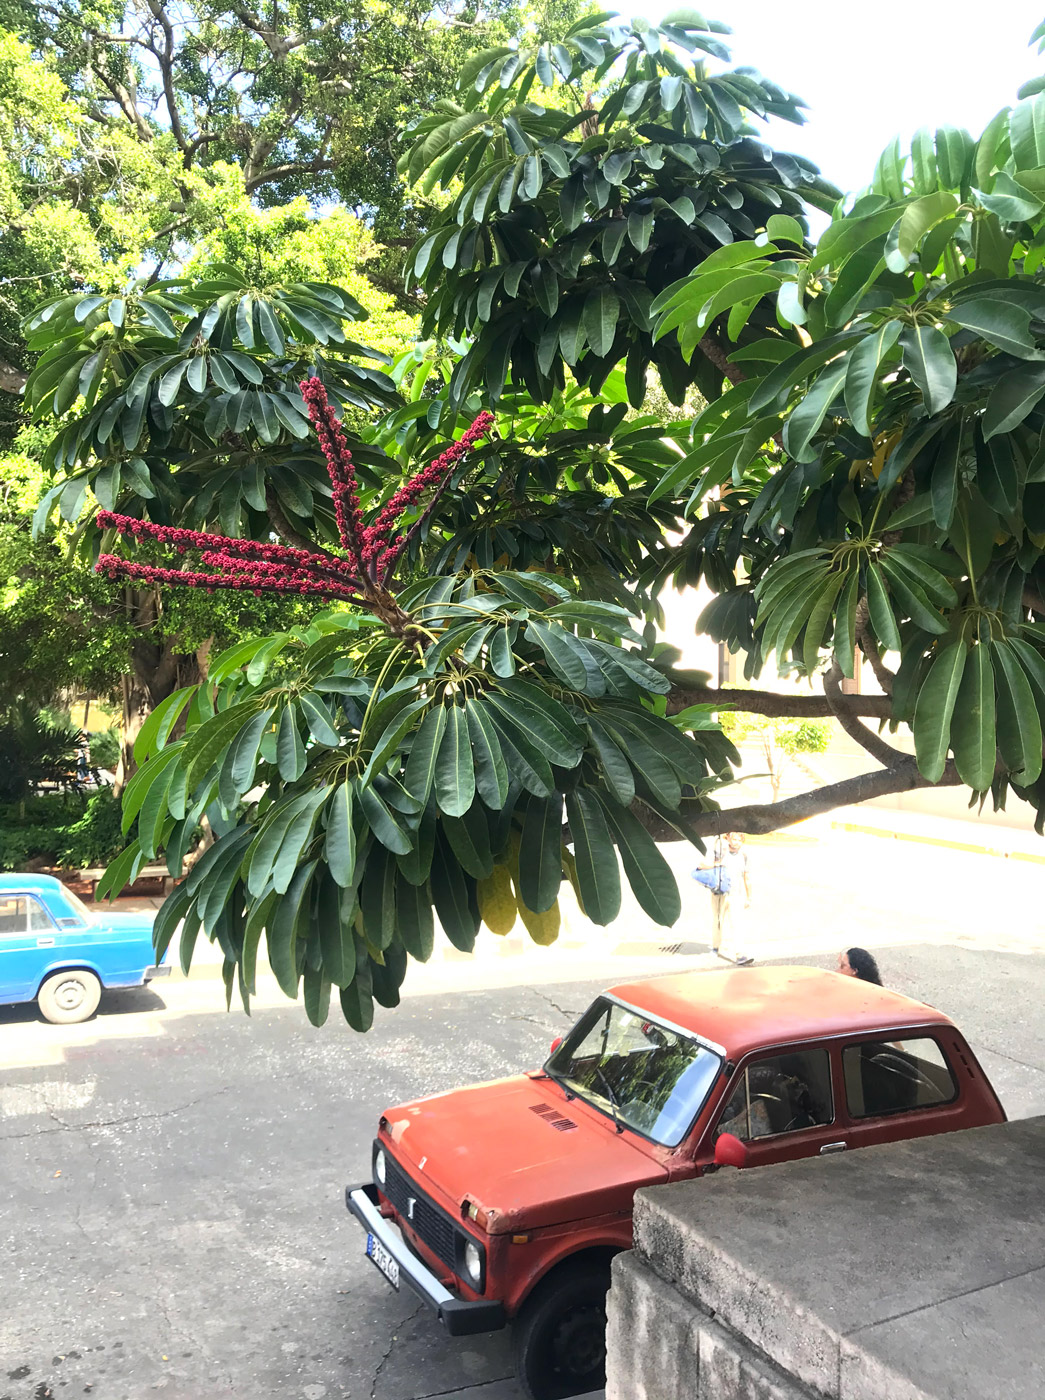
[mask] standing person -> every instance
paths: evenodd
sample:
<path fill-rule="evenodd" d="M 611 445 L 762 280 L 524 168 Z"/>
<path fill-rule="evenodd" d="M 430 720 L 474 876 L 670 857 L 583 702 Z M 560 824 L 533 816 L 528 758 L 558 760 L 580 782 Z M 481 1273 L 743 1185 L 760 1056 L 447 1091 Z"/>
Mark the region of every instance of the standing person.
<path fill-rule="evenodd" d="M 864 948 L 854 947 L 839 953 L 838 969 L 843 975 L 852 976 L 876 985 L 883 985 L 875 957 Z"/>
<path fill-rule="evenodd" d="M 731 892 L 743 881 L 745 893 L 745 908 L 749 908 L 751 901 L 751 886 L 744 834 L 731 832 L 716 838 L 710 860 L 692 871 L 693 878 L 711 892 L 713 921 L 712 934 L 712 951 L 722 957 L 728 956 L 721 951 L 725 923 L 731 920 Z M 748 965 L 754 960 L 737 949 L 732 960 L 738 965 Z"/>

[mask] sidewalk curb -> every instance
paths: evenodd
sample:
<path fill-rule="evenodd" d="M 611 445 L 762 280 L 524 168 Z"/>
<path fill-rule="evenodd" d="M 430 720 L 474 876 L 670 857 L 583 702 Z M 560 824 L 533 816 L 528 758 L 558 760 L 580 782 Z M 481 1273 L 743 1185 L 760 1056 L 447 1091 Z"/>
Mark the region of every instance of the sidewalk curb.
<path fill-rule="evenodd" d="M 880 827 L 848 822 L 831 821 L 832 829 L 855 834 L 867 835 L 922 844 L 959 851 L 1045 865 L 1045 855 L 1040 855 L 978 844 L 928 836 L 909 832 L 889 830 Z"/>

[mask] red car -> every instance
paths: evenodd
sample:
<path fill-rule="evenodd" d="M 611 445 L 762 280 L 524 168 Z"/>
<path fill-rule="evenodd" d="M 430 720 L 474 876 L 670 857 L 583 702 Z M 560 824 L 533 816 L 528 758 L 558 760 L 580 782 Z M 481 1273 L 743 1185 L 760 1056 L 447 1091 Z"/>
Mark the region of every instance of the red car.
<path fill-rule="evenodd" d="M 380 1118 L 371 1183 L 346 1190 L 347 1206 L 367 1230 L 366 1254 L 396 1289 L 406 1284 L 433 1308 L 452 1336 L 494 1330 L 512 1322 L 518 1378 L 532 1400 L 550 1400 L 591 1391 L 604 1383 L 604 1308 L 611 1257 L 631 1245 L 633 1197 L 637 1188 L 704 1175 L 724 1165 L 750 1167 L 1004 1121 L 1003 1107 L 963 1036 L 942 1013 L 889 990 L 837 973 L 796 967 L 687 973 L 614 988 L 597 998 L 564 1040 L 555 1042 L 544 1069 L 390 1108 Z"/>

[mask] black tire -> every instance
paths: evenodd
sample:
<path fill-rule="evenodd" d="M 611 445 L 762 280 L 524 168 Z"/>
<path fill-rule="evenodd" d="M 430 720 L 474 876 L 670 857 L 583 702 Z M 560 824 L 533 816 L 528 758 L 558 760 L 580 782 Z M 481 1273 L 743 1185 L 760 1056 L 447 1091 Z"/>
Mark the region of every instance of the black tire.
<path fill-rule="evenodd" d="M 100 1001 L 101 987 L 99 979 L 90 971 L 79 969 L 55 972 L 40 987 L 37 1000 L 41 1012 L 48 1021 L 57 1024 L 72 1024 L 85 1021 L 95 1014 Z"/>
<path fill-rule="evenodd" d="M 606 1297 L 610 1282 L 609 1263 L 579 1262 L 562 1266 L 538 1286 L 522 1308 L 513 1328 L 513 1349 L 516 1374 L 529 1400 L 559 1400 L 601 1389 L 605 1383 L 605 1359 Z"/>

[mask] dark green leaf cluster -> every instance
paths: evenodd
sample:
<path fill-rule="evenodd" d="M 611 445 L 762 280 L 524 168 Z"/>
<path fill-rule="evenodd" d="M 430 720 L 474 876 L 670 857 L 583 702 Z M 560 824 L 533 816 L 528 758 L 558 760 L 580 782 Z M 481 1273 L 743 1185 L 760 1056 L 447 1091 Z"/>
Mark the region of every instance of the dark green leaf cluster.
<path fill-rule="evenodd" d="M 436 918 L 455 947 L 471 950 L 482 920 L 503 934 L 519 915 L 535 940 L 549 943 L 557 933 L 559 885 L 570 877 L 586 915 L 608 924 L 620 909 L 619 859 L 639 905 L 653 920 L 670 926 L 681 911 L 675 877 L 633 809 L 637 801 L 684 832 L 686 809 L 702 810 L 736 753 L 718 727 L 703 721 L 691 735 L 655 711 L 670 682 L 644 659 L 624 608 L 573 597 L 559 579 L 532 571 L 448 575 L 416 585 L 399 597 L 413 618 L 413 640 L 398 640 L 353 614 L 328 614 L 307 631 L 238 643 L 214 663 L 207 686 L 179 691 L 154 710 L 135 744 L 140 767 L 124 794 L 124 825 L 137 821 L 137 838 L 107 873 L 105 889 L 114 890 L 163 849 L 171 872 L 178 875 L 201 815 L 212 810 L 234 825 L 194 866 L 156 920 L 157 948 L 162 953 L 179 923 L 185 965 L 200 929 L 224 949 L 228 987 L 237 978 L 246 1005 L 252 992 L 261 935 L 280 986 L 293 997 L 302 983 L 308 1016 L 321 1022 L 335 986 L 346 1017 L 358 1030 L 370 1026 L 373 1000 L 395 1006 L 409 957 L 424 961 L 432 951 Z M 184 714 L 185 736 L 170 737 Z"/>
<path fill-rule="evenodd" d="M 951 127 L 916 135 L 908 164 L 894 145 L 882 157 L 871 189 L 837 215 L 813 251 L 781 247 L 794 233 L 777 218 L 759 237 L 719 250 L 655 301 L 656 335 L 677 337 L 686 356 L 716 324 L 738 341 L 759 299 L 775 302 L 777 328 L 731 354 L 740 381 L 695 422 L 693 450 L 666 474 L 652 496 L 690 491 L 687 513 L 721 496 L 696 529 L 725 517 L 743 536 L 749 581 L 716 600 L 703 619 L 714 633 L 749 653 L 750 675 L 771 659 L 811 676 L 829 647 L 841 674 L 853 676 L 856 648 L 900 656 L 893 692 L 893 722 L 912 725 L 920 771 L 939 782 L 951 752 L 961 780 L 1002 802 L 1009 782 L 1041 803 L 1044 636 L 1030 615 L 1045 612 L 1045 281 L 1045 95 L 1036 95 L 999 114 L 978 142 Z"/>
<path fill-rule="evenodd" d="M 477 54 L 461 72 L 459 102 L 440 101 L 432 115 L 416 123 L 401 168 L 428 191 L 440 185 L 454 196 L 443 216 L 412 254 L 409 271 L 426 292 L 425 333 L 476 337 L 453 379 L 452 398 L 459 404 L 477 384 L 495 401 L 509 377 L 540 403 L 564 385 L 567 366 L 578 381 L 597 390 L 615 365 L 624 364 L 631 404 L 642 404 L 650 365 L 656 366 L 671 400 L 679 404 L 694 381 L 711 398 L 721 385 L 721 370 L 703 358 L 690 366 L 673 339 L 652 340 L 651 302 L 664 288 L 690 272 L 715 250 L 756 233 L 775 212 L 784 213 L 802 240 L 804 201 L 819 203 L 837 198 L 805 160 L 774 153 L 752 134 L 748 117 L 801 120 L 797 99 L 746 68 L 708 75 L 703 56 L 729 57 L 715 26 L 692 14 L 671 18 L 658 28 L 597 15 L 578 22 L 559 44 L 533 51 L 504 47 Z"/>
<path fill-rule="evenodd" d="M 305 525 L 315 518 L 326 537 L 337 539 L 327 474 L 321 453 L 310 439 L 307 413 L 298 385 L 309 374 L 322 378 L 331 399 L 345 409 L 386 407 L 398 402 L 395 388 L 382 369 L 359 361 L 383 361 L 383 356 L 346 337 L 344 325 L 367 314 L 344 290 L 316 282 L 254 288 L 233 268 L 217 263 L 202 278 L 141 285 L 126 297 L 68 296 L 46 304 L 27 323 L 30 348 L 40 353 L 25 393 L 35 416 L 66 420 L 44 455 L 46 466 L 66 474 L 42 500 L 36 523 L 39 528 L 57 505 L 65 520 L 79 517 L 89 488 L 106 510 L 148 500 L 150 514 L 161 523 L 218 524 L 225 535 L 253 534 L 266 528 L 266 493 L 273 492 L 283 512 Z M 361 476 L 371 454 L 359 451 Z"/>

